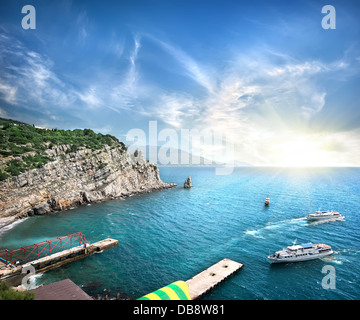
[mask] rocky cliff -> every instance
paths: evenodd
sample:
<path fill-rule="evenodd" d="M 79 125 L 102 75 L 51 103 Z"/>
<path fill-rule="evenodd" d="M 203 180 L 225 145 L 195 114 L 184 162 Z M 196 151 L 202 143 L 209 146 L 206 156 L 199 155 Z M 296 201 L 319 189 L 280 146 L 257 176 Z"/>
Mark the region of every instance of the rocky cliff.
<path fill-rule="evenodd" d="M 93 151 L 84 147 L 71 153 L 71 145 L 56 145 L 44 151 L 48 157 L 54 160 L 39 168 L 29 170 L 0 182 L 0 227 L 17 219 L 35 215 L 40 215 L 61 210 L 69 209 L 78 205 L 124 197 L 134 194 L 154 191 L 173 187 L 174 185 L 165 183 L 160 179 L 158 167 L 144 160 L 140 154 L 136 157 L 123 149 L 106 145 L 102 149 Z"/>

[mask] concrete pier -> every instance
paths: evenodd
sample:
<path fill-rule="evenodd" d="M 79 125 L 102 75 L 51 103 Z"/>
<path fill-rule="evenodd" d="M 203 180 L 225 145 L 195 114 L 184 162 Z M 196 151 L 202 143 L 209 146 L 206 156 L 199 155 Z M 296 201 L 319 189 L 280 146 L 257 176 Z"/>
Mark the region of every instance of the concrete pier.
<path fill-rule="evenodd" d="M 29 265 L 31 265 L 35 268 L 36 272 L 43 272 L 59 267 L 63 265 L 83 258 L 94 253 L 107 249 L 114 246 L 118 245 L 118 240 L 108 238 L 92 244 L 86 246 L 82 245 L 69 249 L 35 260 L 23 265 L 23 268 Z"/>
<path fill-rule="evenodd" d="M 14 286 L 20 284 L 22 279 L 26 274 L 22 270 L 29 270 L 29 268 L 33 267 L 36 273 L 40 273 L 48 271 L 59 267 L 65 264 L 84 258 L 89 255 L 100 252 L 104 250 L 112 247 L 118 245 L 118 240 L 108 238 L 95 243 L 91 244 L 82 245 L 61 251 L 32 261 L 22 265 L 17 266 L 13 268 L 2 268 L 0 271 L 0 280 L 5 280 L 10 283 Z"/>
<path fill-rule="evenodd" d="M 193 300 L 198 298 L 203 295 L 215 286 L 243 267 L 243 264 L 233 261 L 229 259 L 225 258 L 192 278 L 186 281 L 187 285 L 188 285 L 190 298 Z"/>
<path fill-rule="evenodd" d="M 243 264 L 225 258 L 187 281 L 177 281 L 171 284 L 139 298 L 138 300 L 193 300 L 200 297 L 234 273 L 243 267 Z"/>

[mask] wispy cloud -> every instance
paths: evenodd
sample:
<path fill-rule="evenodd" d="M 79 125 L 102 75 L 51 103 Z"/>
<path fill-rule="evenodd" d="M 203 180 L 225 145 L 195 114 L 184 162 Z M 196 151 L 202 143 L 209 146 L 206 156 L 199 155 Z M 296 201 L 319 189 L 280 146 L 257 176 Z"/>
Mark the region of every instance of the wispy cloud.
<path fill-rule="evenodd" d="M 145 36 L 155 42 L 169 54 L 178 61 L 178 63 L 182 66 L 182 70 L 192 79 L 205 88 L 211 93 L 214 89 L 214 81 L 200 64 L 200 63 L 196 61 L 184 51 L 180 48 L 174 45 L 159 39 L 151 35 L 147 34 Z"/>
<path fill-rule="evenodd" d="M 78 28 L 78 42 L 80 45 L 84 45 L 87 39 L 88 35 L 88 30 L 89 20 L 88 15 L 86 11 L 81 11 L 78 15 L 76 20 L 76 24 Z"/>
<path fill-rule="evenodd" d="M 6 111 L 0 108 L 0 117 L 5 118 L 7 117 L 7 115 Z"/>
<path fill-rule="evenodd" d="M 165 92 L 162 97 L 163 107 L 157 108 L 158 116 L 170 124 L 179 127 L 185 123 L 190 123 L 189 119 L 209 125 L 218 126 L 219 121 L 230 124 L 234 121 L 239 125 L 247 118 L 258 113 L 260 107 L 276 108 L 277 112 L 285 116 L 290 110 L 299 116 L 303 115 L 306 119 L 321 111 L 325 104 L 326 93 L 321 89 L 317 88 L 316 82 L 313 78 L 318 74 L 329 71 L 326 66 L 316 62 L 312 63 L 306 61 L 302 63 L 294 62 L 283 65 L 271 64 L 266 58 L 251 60 L 247 57 L 236 57 L 231 65 L 224 70 L 218 70 L 213 79 L 206 81 L 217 85 L 211 85 L 207 95 L 201 98 L 192 96 L 186 93 L 169 94 Z M 206 66 L 201 70 L 198 66 L 197 73 L 203 75 L 207 74 Z M 180 50 L 167 50 L 177 58 Z M 187 71 L 188 66 L 184 63 L 184 67 Z M 188 59 L 197 65 L 190 57 Z"/>
<path fill-rule="evenodd" d="M 0 49 L 2 52 L 6 51 L 6 55 L 3 56 L 0 67 L 2 71 L 0 82 L 0 92 L 3 92 L 4 101 L 14 105 L 24 104 L 29 105 L 31 101 L 36 103 L 38 107 L 48 104 L 59 106 L 67 106 L 73 101 L 74 97 L 69 87 L 62 81 L 58 77 L 52 70 L 53 66 L 51 60 L 36 52 L 27 49 L 20 41 L 3 35 L 0 39 Z"/>
<path fill-rule="evenodd" d="M 99 99 L 100 95 L 100 93 L 95 86 L 90 86 L 89 88 L 78 92 L 77 94 L 81 101 L 85 103 L 85 105 L 86 105 L 91 108 L 96 108 L 100 106 L 101 104 L 101 100 Z"/>
<path fill-rule="evenodd" d="M 3 97 L 6 102 L 10 104 L 15 104 L 16 100 L 16 96 L 17 88 L 15 87 L 13 87 L 5 83 L 0 82 L 0 95 L 1 93 Z"/>
<path fill-rule="evenodd" d="M 28 108 L 36 108 L 39 112 L 44 111 L 54 108 L 72 110 L 88 108 L 94 110 L 100 110 L 104 108 L 108 108 L 114 111 L 119 112 L 124 109 L 130 109 L 134 102 L 142 90 L 136 85 L 139 77 L 136 64 L 137 55 L 141 46 L 139 37 L 134 37 L 134 48 L 127 60 L 129 61 L 125 77 L 115 78 L 114 74 L 109 73 L 108 77 L 111 81 L 111 86 L 99 79 L 96 73 L 90 78 L 80 78 L 80 82 L 74 84 L 66 79 L 62 79 L 64 76 L 54 71 L 55 69 L 54 62 L 45 55 L 28 49 L 23 43 L 12 37 L 4 35 L 0 35 L 0 50 L 3 54 L 0 63 L 1 72 L 0 81 L 0 97 L 9 104 L 21 106 Z"/>
<path fill-rule="evenodd" d="M 139 51 L 141 47 L 141 41 L 140 37 L 136 35 L 134 38 L 133 49 L 129 57 L 129 61 L 130 63 L 124 77 L 121 79 L 117 79 L 114 84 L 110 89 L 109 94 L 110 101 L 108 103 L 108 107 L 117 112 L 119 112 L 122 110 L 128 110 L 133 109 L 134 104 L 142 95 L 144 89 L 138 83 L 139 79 L 139 75 L 136 64 Z M 138 110 L 133 110 L 134 113 Z"/>

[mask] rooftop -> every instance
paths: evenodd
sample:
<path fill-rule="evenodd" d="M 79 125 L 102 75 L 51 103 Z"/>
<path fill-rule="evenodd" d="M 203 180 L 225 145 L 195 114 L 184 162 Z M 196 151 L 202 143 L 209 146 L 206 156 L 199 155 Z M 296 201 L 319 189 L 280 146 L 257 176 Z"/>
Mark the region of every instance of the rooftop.
<path fill-rule="evenodd" d="M 29 291 L 34 292 L 35 296 L 35 300 L 94 300 L 86 293 L 72 281 L 70 279 L 66 279 L 60 281 L 49 284 L 44 285 Z"/>

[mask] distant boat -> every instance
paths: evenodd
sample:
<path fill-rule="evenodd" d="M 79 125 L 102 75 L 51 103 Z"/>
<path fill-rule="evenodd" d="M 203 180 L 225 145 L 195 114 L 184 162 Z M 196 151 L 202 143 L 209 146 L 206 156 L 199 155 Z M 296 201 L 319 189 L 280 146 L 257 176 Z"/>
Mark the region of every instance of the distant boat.
<path fill-rule="evenodd" d="M 265 201 L 265 205 L 267 206 L 271 203 L 270 202 L 269 194 L 268 194 Z"/>

